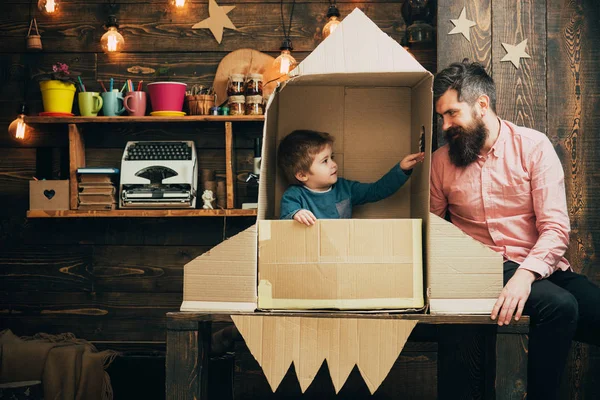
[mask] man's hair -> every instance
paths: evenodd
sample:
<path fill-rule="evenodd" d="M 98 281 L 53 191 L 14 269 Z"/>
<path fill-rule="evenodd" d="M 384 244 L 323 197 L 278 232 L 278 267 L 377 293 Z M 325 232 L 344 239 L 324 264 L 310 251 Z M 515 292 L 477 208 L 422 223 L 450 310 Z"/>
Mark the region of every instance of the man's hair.
<path fill-rule="evenodd" d="M 300 184 L 295 175 L 299 172 L 308 172 L 313 162 L 315 155 L 321 151 L 327 145 L 333 145 L 334 139 L 329 133 L 310 130 L 295 130 L 286 136 L 280 143 L 277 156 L 278 164 L 287 180 L 291 184 Z"/>
<path fill-rule="evenodd" d="M 496 90 L 494 81 L 488 74 L 483 66 L 476 62 L 470 62 L 466 59 L 461 62 L 453 63 L 443 70 L 436 74 L 433 85 L 434 105 L 448 90 L 453 89 L 457 91 L 458 100 L 466 102 L 471 105 L 474 105 L 476 100 L 482 95 L 487 95 L 490 100 L 490 109 L 496 114 Z"/>

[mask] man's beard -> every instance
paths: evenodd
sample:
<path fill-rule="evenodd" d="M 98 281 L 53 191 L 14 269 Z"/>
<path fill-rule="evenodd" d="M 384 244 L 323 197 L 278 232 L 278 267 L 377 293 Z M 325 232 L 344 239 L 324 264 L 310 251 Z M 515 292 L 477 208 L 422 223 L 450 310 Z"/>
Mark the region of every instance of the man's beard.
<path fill-rule="evenodd" d="M 454 126 L 445 131 L 445 137 L 449 145 L 449 154 L 451 162 L 458 167 L 464 167 L 475 161 L 484 145 L 489 133 L 481 118 L 474 117 L 471 125 L 466 128 Z"/>

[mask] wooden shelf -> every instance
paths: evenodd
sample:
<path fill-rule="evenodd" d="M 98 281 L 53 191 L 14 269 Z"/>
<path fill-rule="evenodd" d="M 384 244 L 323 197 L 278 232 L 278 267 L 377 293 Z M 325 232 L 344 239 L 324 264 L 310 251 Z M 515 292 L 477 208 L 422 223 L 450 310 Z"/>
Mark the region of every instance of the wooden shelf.
<path fill-rule="evenodd" d="M 137 218 L 150 217 L 154 218 L 167 217 L 232 217 L 257 216 L 257 209 L 226 209 L 222 210 L 186 209 L 117 209 L 119 210 L 105 211 L 54 210 L 33 210 L 27 211 L 27 218 L 73 218 L 98 217 Z"/>
<path fill-rule="evenodd" d="M 204 115 L 200 116 L 164 117 L 145 116 L 141 117 L 83 117 L 79 116 L 65 117 L 55 117 L 39 116 L 25 117 L 27 124 L 63 124 L 67 128 L 69 147 L 69 204 L 70 210 L 59 210 L 53 211 L 33 210 L 27 212 L 27 218 L 70 218 L 93 217 L 123 217 L 127 218 L 148 217 L 158 218 L 163 217 L 216 217 L 257 216 L 257 210 L 247 210 L 235 209 L 235 153 L 233 129 L 233 123 L 249 121 L 264 122 L 264 116 L 217 116 Z M 77 211 L 78 196 L 77 169 L 86 166 L 84 137 L 82 124 L 115 123 L 161 123 L 218 122 L 224 124 L 226 164 L 226 210 L 180 209 L 149 209 L 145 210 L 131 209 L 122 209 L 110 211 Z"/>
<path fill-rule="evenodd" d="M 98 116 L 100 117 L 84 117 L 80 116 L 66 117 L 30 116 L 25 116 L 25 122 L 29 124 L 74 124 L 97 123 L 140 123 L 175 122 L 179 123 L 192 122 L 234 122 L 257 121 L 264 121 L 264 116 L 260 115 L 226 116 L 198 115 L 193 116 L 171 117 L 148 116 L 138 117 L 123 116 L 113 117 Z"/>

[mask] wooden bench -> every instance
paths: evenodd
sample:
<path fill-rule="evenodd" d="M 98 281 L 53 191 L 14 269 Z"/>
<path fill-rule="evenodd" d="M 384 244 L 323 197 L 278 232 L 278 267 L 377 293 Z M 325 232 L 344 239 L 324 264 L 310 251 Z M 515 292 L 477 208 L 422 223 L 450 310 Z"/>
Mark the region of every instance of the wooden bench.
<path fill-rule="evenodd" d="M 499 327 L 486 315 L 436 315 L 414 314 L 362 314 L 338 312 L 332 313 L 288 313 L 276 312 L 211 314 L 190 312 L 169 312 L 167 318 L 166 398 L 170 400 L 179 399 L 208 400 L 208 383 L 209 355 L 211 351 L 212 323 L 232 322 L 230 315 L 294 316 L 299 317 L 368 318 L 419 320 L 408 341 L 417 340 L 419 335 L 434 335 L 438 344 L 438 386 L 437 391 L 439 399 L 509 399 L 525 397 L 527 384 L 527 359 L 529 318 L 525 317 L 507 326 Z M 223 387 L 218 399 L 232 398 L 233 388 Z M 233 376 L 224 380 L 232 384 Z"/>

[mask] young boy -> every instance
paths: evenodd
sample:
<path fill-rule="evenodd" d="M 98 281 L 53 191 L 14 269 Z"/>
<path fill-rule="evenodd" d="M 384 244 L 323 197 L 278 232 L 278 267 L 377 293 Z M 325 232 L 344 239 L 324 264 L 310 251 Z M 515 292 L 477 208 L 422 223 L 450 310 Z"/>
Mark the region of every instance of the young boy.
<path fill-rule="evenodd" d="M 308 130 L 297 130 L 292 132 L 281 141 L 278 151 L 278 163 L 286 178 L 291 185 L 282 196 L 280 215 L 281 219 L 293 219 L 308 226 L 314 225 L 317 218 L 326 219 L 344 219 L 352 217 L 352 206 L 378 201 L 393 195 L 408 179 L 414 166 L 424 160 L 424 152 L 407 155 L 386 174 L 375 183 L 362 183 L 337 177 L 337 163 L 333 161 L 332 146 L 334 138 L 327 133 Z"/>

